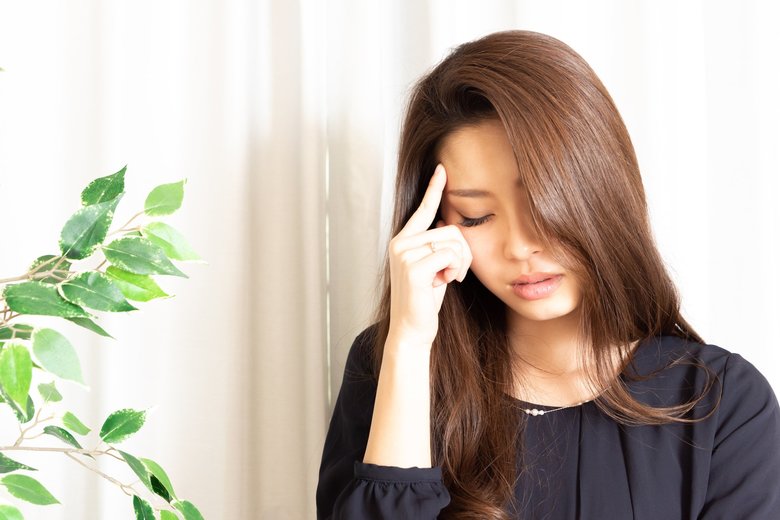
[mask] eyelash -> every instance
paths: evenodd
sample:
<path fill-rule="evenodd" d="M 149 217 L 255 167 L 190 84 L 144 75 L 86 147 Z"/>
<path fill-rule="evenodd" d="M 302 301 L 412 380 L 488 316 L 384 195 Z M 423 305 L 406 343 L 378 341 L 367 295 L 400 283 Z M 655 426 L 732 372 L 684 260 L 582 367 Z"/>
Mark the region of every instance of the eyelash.
<path fill-rule="evenodd" d="M 486 222 L 492 215 L 487 215 L 482 217 L 476 218 L 470 218 L 463 216 L 463 220 L 460 224 L 465 227 L 472 227 L 480 225 Z"/>

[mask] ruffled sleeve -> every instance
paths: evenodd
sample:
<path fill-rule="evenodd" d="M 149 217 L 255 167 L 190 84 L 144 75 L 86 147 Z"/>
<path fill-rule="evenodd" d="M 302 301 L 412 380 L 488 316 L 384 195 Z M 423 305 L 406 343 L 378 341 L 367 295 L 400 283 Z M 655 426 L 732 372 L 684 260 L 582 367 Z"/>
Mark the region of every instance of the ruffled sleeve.
<path fill-rule="evenodd" d="M 426 520 L 435 519 L 451 499 L 442 480 L 441 468 L 402 468 L 362 463 L 369 433 L 376 391 L 376 380 L 370 373 L 370 358 L 375 329 L 369 328 L 357 337 L 348 354 L 342 385 L 337 398 L 323 450 L 316 497 L 318 519 L 375 520 L 404 518 Z"/>
<path fill-rule="evenodd" d="M 730 519 L 761 520 L 780 518 L 780 409 L 777 398 L 767 380 L 753 365 L 738 354 L 731 354 L 726 364 L 723 377 L 723 392 L 718 414 L 718 422 L 711 459 L 710 475 L 704 506 L 698 518 L 702 520 Z"/>

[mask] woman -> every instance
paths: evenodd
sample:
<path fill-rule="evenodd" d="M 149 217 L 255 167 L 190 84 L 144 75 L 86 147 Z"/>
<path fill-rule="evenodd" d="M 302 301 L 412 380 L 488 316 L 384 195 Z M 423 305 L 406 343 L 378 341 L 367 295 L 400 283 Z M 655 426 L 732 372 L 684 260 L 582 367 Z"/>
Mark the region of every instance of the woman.
<path fill-rule="evenodd" d="M 768 381 L 746 360 L 717 346 L 706 345 L 680 314 L 679 298 L 653 241 L 638 165 L 629 135 L 609 94 L 585 61 L 569 47 L 548 35 L 508 30 L 460 46 L 414 86 L 401 135 L 393 233 L 385 272 L 386 284 L 375 324 L 360 335 L 352 346 L 323 453 L 317 497 L 319 518 L 478 518 L 579 519 L 780 518 L 780 408 Z"/>

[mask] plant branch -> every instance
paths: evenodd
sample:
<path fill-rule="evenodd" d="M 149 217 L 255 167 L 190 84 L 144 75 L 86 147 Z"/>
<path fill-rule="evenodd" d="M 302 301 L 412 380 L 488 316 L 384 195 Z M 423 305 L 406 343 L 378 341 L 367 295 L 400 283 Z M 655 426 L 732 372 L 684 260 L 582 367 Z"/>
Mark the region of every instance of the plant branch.
<path fill-rule="evenodd" d="M 63 452 L 70 458 L 89 470 L 94 472 L 110 482 L 118 486 L 123 492 L 129 496 L 138 495 L 139 493 L 130 485 L 126 485 L 94 467 L 86 463 L 73 455 L 72 452 Z"/>
<path fill-rule="evenodd" d="M 3 310 L 3 318 L 1 322 L 0 320 L 0 326 L 4 326 L 13 319 L 21 315 L 21 313 L 17 313 L 15 314 L 8 308 L 7 308 Z"/>
<path fill-rule="evenodd" d="M 112 451 L 119 451 L 109 445 L 107 449 L 101 450 L 96 448 L 91 450 L 85 449 L 57 447 L 42 447 L 20 446 L 15 445 L 13 446 L 0 446 L 0 452 L 9 451 L 53 452 L 57 453 L 61 453 L 65 455 L 87 469 L 95 473 L 120 488 L 123 492 L 129 496 L 137 495 L 141 497 L 141 493 L 133 487 L 133 484 L 125 484 L 105 473 L 95 467 L 88 464 L 74 455 L 78 454 L 94 456 L 97 455 L 108 455 L 124 463 L 127 462 L 121 457 L 113 454 Z M 176 511 L 170 504 L 164 503 L 163 507 L 153 506 L 156 511 L 164 510 Z"/>
<path fill-rule="evenodd" d="M 49 270 L 46 274 L 50 273 L 56 270 L 64 259 L 64 256 L 55 256 L 43 262 L 39 265 L 22 275 L 14 277 L 4 279 L 0 279 L 0 283 L 6 283 L 16 281 L 20 281 L 28 279 L 32 279 L 33 275 L 43 270 L 43 268 L 52 263 L 56 261 L 55 265 Z"/>
<path fill-rule="evenodd" d="M 18 446 L 14 445 L 12 446 L 0 446 L 0 452 L 7 451 L 21 451 L 44 452 L 74 453 L 78 453 L 88 455 L 109 455 L 115 458 L 119 458 L 111 454 L 106 450 L 90 450 L 82 448 L 69 448 L 29 446 Z M 118 459 L 123 462 L 123 459 Z"/>
<path fill-rule="evenodd" d="M 140 230 L 140 226 L 133 228 L 128 228 L 129 225 L 138 217 L 144 214 L 146 211 L 140 211 L 134 215 L 120 228 L 106 235 L 109 236 L 125 231 L 133 231 Z"/>
<path fill-rule="evenodd" d="M 113 457 L 121 461 L 124 461 L 124 458 L 120 455 L 116 455 L 111 452 L 115 452 L 119 453 L 119 450 L 107 444 L 108 448 L 106 450 L 102 451 L 97 451 L 97 447 L 95 448 L 95 452 L 98 453 L 102 453 Z"/>
<path fill-rule="evenodd" d="M 19 438 L 15 441 L 14 446 L 20 446 L 22 442 L 26 439 L 26 433 L 28 432 L 39 424 L 46 422 L 54 418 L 54 415 L 41 420 L 40 416 L 43 406 L 41 406 L 37 411 L 33 423 L 25 429 L 21 429 L 20 425 L 20 434 Z"/>
<path fill-rule="evenodd" d="M 66 259 L 65 255 L 53 257 L 43 262 L 23 275 L 0 279 L 0 284 L 5 284 L 11 282 L 29 280 L 34 279 L 34 275 L 39 274 L 36 278 L 43 278 L 54 274 L 62 263 Z M 133 228 L 127 228 L 134 220 L 145 213 L 143 210 L 134 215 L 120 228 L 106 235 L 110 236 L 121 232 L 136 231 L 141 230 L 141 226 L 137 226 Z M 42 270 L 50 264 L 56 261 L 52 268 L 45 271 Z M 100 269 L 98 268 L 103 265 L 104 262 L 94 270 Z"/>

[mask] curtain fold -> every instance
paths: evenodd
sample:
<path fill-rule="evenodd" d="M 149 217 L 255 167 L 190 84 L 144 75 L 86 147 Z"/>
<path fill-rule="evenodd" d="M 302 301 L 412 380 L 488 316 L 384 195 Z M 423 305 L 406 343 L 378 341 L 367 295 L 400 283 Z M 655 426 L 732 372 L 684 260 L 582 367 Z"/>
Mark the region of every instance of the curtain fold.
<path fill-rule="evenodd" d="M 326 384 L 326 327 L 325 199 L 326 161 L 324 39 L 324 7 L 318 3 L 271 2 L 260 18 L 265 30 L 262 62 L 263 88 L 253 94 L 260 97 L 259 109 L 250 115 L 257 131 L 251 138 L 250 189 L 247 194 L 251 226 L 248 242 L 251 252 L 252 283 L 248 285 L 252 301 L 247 317 L 251 327 L 251 439 L 252 451 L 248 518 L 314 518 L 313 502 L 301 498 L 314 496 L 324 428 L 322 416 L 327 403 Z"/>

